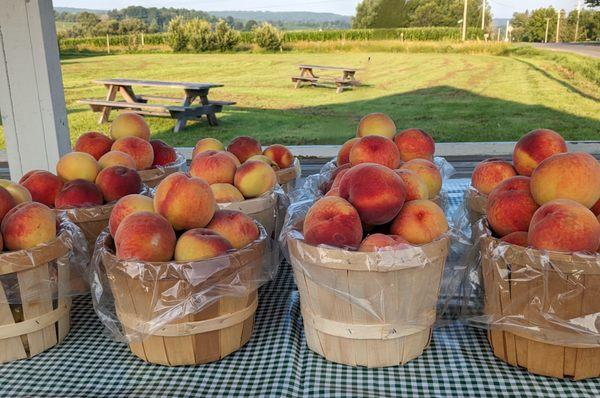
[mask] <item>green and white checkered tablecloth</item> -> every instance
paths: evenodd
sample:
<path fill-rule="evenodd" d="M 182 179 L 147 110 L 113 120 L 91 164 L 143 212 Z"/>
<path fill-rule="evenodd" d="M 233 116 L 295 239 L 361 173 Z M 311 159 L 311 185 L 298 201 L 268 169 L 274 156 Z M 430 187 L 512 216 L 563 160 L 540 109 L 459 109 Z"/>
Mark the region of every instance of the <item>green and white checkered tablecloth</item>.
<path fill-rule="evenodd" d="M 294 397 L 315 396 L 338 397 L 439 396 L 563 396 L 600 397 L 600 379 L 575 382 L 535 376 L 505 364 L 492 356 L 484 332 L 454 323 L 436 330 L 431 345 L 422 356 L 404 366 L 377 369 L 357 368 L 331 363 L 308 350 L 304 337 L 298 296 L 289 264 L 283 264 L 276 279 L 261 289 L 254 336 L 244 348 L 221 361 L 205 365 L 172 368 L 147 364 L 133 356 L 124 344 L 118 343 L 105 336 L 88 297 L 76 298 L 72 314 L 72 332 L 62 344 L 31 359 L 0 365 L 0 397 L 124 397 L 257 396 Z M 451 203 L 457 205 L 465 182 L 458 180 L 448 184 Z"/>

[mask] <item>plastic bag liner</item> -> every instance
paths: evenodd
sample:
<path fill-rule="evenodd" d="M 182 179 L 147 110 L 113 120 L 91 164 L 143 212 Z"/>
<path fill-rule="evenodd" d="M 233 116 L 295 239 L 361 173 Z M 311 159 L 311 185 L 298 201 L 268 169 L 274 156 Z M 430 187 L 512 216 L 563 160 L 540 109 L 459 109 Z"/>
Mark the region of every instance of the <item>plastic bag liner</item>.
<path fill-rule="evenodd" d="M 284 192 L 287 192 L 294 189 L 296 182 L 297 178 L 301 176 L 301 164 L 298 158 L 294 158 L 293 165 L 287 168 L 278 170 L 276 172 L 277 180 Z"/>
<path fill-rule="evenodd" d="M 114 253 L 114 243 L 107 229 L 101 233 L 97 242 L 93 258 L 91 290 L 95 311 L 111 336 L 117 340 L 129 343 L 133 353 L 150 362 L 169 364 L 199 363 L 217 359 L 240 347 L 250 338 L 257 301 L 257 288 L 273 278 L 278 268 L 278 250 L 259 223 L 260 238 L 244 248 L 212 259 L 189 262 L 151 262 L 118 260 Z M 194 348 L 194 342 L 206 346 L 204 354 L 198 352 L 198 348 Z M 184 356 L 193 355 L 196 349 L 196 361 Z M 163 351 L 158 357 L 152 355 L 158 349 Z M 234 341 L 238 343 L 232 347 L 226 346 Z"/>
<path fill-rule="evenodd" d="M 177 156 L 174 162 L 164 166 L 156 166 L 150 169 L 142 170 L 138 171 L 143 183 L 152 188 L 156 187 L 161 181 L 169 175 L 178 171 L 183 170 L 186 165 L 186 159 L 184 155 L 177 152 Z"/>
<path fill-rule="evenodd" d="M 508 244 L 493 236 L 484 218 L 476 224 L 474 244 L 466 256 L 461 286 L 462 308 L 461 318 L 473 326 L 488 329 L 489 341 L 496 356 L 513 365 L 527 368 L 532 373 L 557 377 L 573 376 L 577 379 L 600 376 L 600 262 L 600 253 L 568 253 L 550 252 Z"/>

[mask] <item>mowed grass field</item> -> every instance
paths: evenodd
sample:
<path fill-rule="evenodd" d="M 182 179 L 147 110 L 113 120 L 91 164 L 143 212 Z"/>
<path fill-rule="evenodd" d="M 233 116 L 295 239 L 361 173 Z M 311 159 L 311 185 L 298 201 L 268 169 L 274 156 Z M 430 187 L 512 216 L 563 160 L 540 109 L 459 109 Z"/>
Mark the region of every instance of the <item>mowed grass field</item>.
<path fill-rule="evenodd" d="M 193 146 L 198 139 L 212 135 L 226 141 L 238 135 L 250 135 L 259 138 L 263 144 L 275 143 L 294 144 L 339 144 L 351 137 L 361 116 L 371 112 L 385 112 L 393 118 L 399 128 L 420 127 L 431 133 L 440 142 L 516 140 L 527 131 L 540 127 L 552 128 L 570 140 L 600 139 L 600 90 L 597 84 L 567 70 L 554 61 L 542 57 L 453 54 L 370 53 L 366 52 L 331 53 L 293 53 L 268 54 L 143 54 L 88 56 L 64 56 L 62 62 L 63 78 L 72 140 L 88 130 L 108 131 L 108 125 L 97 125 L 98 115 L 76 101 L 82 98 L 103 98 L 106 94 L 105 87 L 90 83 L 96 78 L 127 78 L 176 81 L 219 82 L 226 86 L 210 91 L 210 99 L 236 101 L 237 105 L 219 114 L 219 127 L 210 127 L 205 121 L 188 123 L 188 127 L 180 133 L 173 133 L 174 119 L 147 117 L 154 136 L 176 146 Z M 339 95 L 332 89 L 307 87 L 294 90 L 290 77 L 298 73 L 296 65 L 301 63 L 350 66 L 364 68 L 357 76 L 366 85 Z M 139 93 L 165 95 L 182 95 L 179 91 L 138 88 Z"/>

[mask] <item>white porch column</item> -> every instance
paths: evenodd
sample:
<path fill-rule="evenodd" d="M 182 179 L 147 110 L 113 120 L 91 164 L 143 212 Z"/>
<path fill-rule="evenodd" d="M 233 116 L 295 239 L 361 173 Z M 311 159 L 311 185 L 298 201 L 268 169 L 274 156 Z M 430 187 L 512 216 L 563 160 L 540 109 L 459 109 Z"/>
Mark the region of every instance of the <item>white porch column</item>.
<path fill-rule="evenodd" d="M 11 179 L 17 180 L 26 172 L 33 169 L 43 169 L 53 171 L 60 155 L 70 151 L 70 143 L 62 81 L 52 2 L 51 0 L 0 0 L 0 110 L 6 142 Z"/>

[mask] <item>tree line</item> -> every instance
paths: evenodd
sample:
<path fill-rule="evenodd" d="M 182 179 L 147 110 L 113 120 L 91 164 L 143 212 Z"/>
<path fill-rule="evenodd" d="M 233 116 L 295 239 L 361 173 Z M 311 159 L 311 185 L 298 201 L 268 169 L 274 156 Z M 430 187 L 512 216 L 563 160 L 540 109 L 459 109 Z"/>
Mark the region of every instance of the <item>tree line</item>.
<path fill-rule="evenodd" d="M 600 40 L 600 11 L 588 9 L 582 9 L 579 16 L 579 23 L 577 28 L 578 10 L 573 10 L 567 13 L 561 13 L 552 7 L 547 7 L 514 14 L 510 24 L 513 26 L 512 36 L 515 41 L 532 42 L 542 42 L 547 39 L 553 42 L 555 41 L 559 15 L 560 13 L 559 41 L 563 42 L 580 41 L 589 41 Z M 600 5 L 600 0 L 597 0 L 599 7 Z M 575 33 L 577 29 L 577 37 Z"/>

